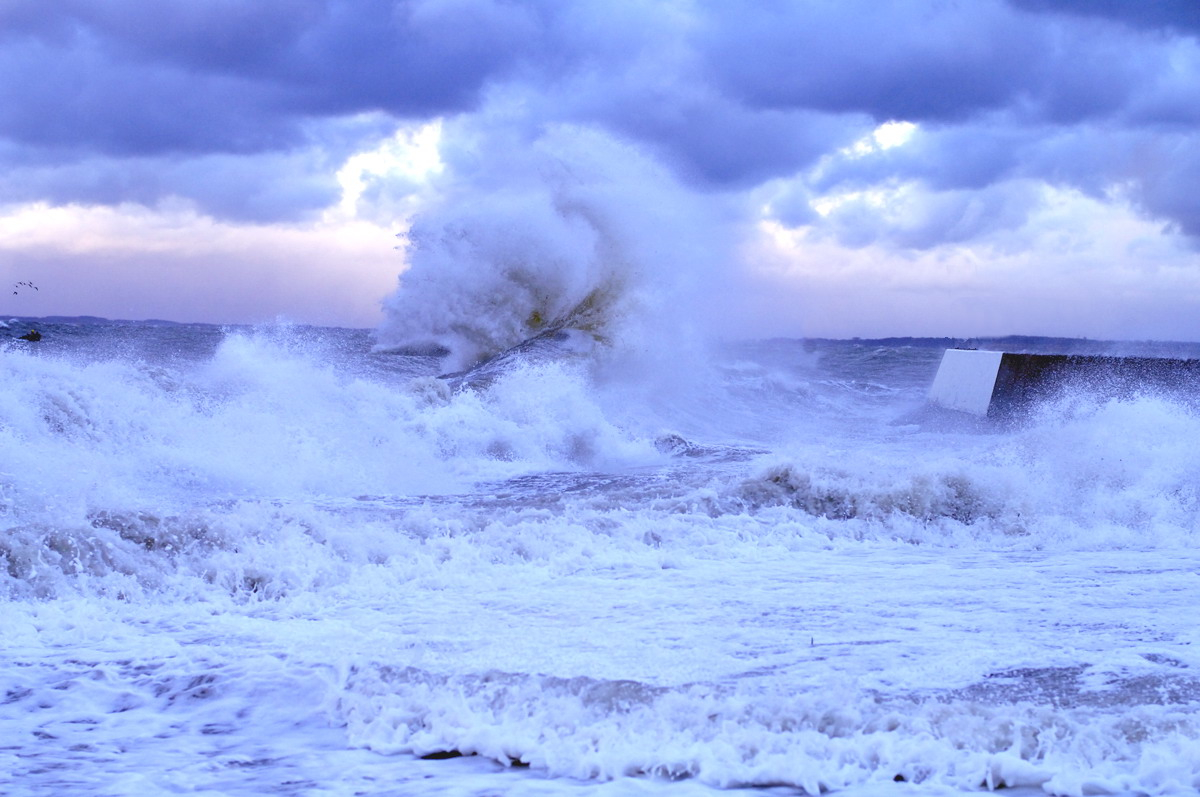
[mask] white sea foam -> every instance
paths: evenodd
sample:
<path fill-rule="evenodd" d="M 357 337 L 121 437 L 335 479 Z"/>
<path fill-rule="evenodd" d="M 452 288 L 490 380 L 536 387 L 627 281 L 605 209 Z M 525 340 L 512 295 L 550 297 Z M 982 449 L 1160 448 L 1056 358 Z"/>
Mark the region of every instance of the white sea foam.
<path fill-rule="evenodd" d="M 1061 794 L 1188 793 L 1200 787 L 1200 639 L 1191 618 L 1198 592 L 1196 414 L 1155 398 L 1065 400 L 1012 430 L 945 429 L 911 420 L 933 360 L 922 351 L 861 352 L 846 344 L 815 353 L 777 343 L 744 347 L 691 380 L 707 390 L 645 391 L 625 374 L 573 358 L 513 358 L 476 383 L 436 379 L 437 362 L 368 352 L 367 335 L 285 329 L 224 332 L 201 351 L 201 331 L 111 356 L 96 330 L 61 348 L 9 349 L 0 361 L 0 624 L 5 629 L 0 720 L 0 789 L 11 794 L 200 792 L 224 793 L 551 793 L 567 788 L 605 794 L 780 785 L 863 794 L 929 795 L 1009 785 Z M 474 758 L 423 762 L 413 756 L 451 750 Z"/>

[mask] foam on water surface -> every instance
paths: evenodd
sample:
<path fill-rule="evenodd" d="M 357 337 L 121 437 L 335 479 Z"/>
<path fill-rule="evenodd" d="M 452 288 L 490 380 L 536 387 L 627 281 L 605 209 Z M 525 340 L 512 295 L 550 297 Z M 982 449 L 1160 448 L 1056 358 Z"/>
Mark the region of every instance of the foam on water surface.
<path fill-rule="evenodd" d="M 514 359 L 480 382 L 451 385 L 434 358 L 373 353 L 366 334 L 329 330 L 135 331 L 116 349 L 103 330 L 46 336 L 44 349 L 3 351 L 0 414 L 0 624 L 5 629 L 0 712 L 0 790 L 11 794 L 708 793 L 756 788 L 858 795 L 934 795 L 1006 786 L 1060 794 L 1183 794 L 1200 787 L 1200 645 L 1191 615 L 1200 592 L 1195 413 L 1161 399 L 1065 399 L 1017 428 L 994 432 L 913 420 L 939 352 L 848 345 L 750 344 L 721 354 L 677 392 L 640 390 L 641 381 L 586 357 Z"/>

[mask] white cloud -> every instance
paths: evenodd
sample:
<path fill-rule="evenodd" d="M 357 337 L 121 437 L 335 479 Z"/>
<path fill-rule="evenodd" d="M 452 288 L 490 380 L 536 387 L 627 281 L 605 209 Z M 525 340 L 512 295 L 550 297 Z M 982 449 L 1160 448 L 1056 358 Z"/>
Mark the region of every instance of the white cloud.
<path fill-rule="evenodd" d="M 882 242 L 849 249 L 817 227 L 788 227 L 769 217 L 759 223 L 757 236 L 747 245 L 746 260 L 754 264 L 755 297 L 746 303 L 743 333 L 754 335 L 787 334 L 798 325 L 804 334 L 823 336 L 931 335 L 957 337 L 1012 334 L 1195 339 L 1195 319 L 1200 311 L 1200 259 L 1183 236 L 1167 232 L 1123 202 L 1094 199 L 1074 190 L 1041 185 L 1039 207 L 1016 229 L 993 232 L 967 242 L 947 243 L 921 250 L 898 250 Z"/>
<path fill-rule="evenodd" d="M 838 154 L 845 158 L 854 159 L 868 156 L 874 153 L 901 146 L 909 141 L 917 131 L 918 125 L 914 123 L 905 121 L 889 121 L 877 127 L 867 135 L 860 138 L 853 144 L 840 150 Z"/>
<path fill-rule="evenodd" d="M 337 205 L 327 210 L 323 216 L 326 222 L 356 218 L 372 211 L 364 205 L 364 195 L 371 184 L 383 181 L 398 181 L 410 184 L 414 189 L 428 185 L 429 180 L 444 170 L 439 150 L 442 134 L 442 120 L 438 118 L 428 123 L 401 127 L 395 134 L 374 148 L 350 156 L 336 175 L 342 193 Z M 406 217 L 416 210 L 418 199 L 414 195 L 410 203 L 409 213 L 400 214 Z"/>

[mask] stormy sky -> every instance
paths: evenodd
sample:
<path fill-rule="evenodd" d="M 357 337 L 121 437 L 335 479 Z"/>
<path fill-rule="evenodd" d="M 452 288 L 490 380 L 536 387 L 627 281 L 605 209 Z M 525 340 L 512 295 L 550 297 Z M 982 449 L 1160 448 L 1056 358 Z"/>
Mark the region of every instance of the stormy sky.
<path fill-rule="evenodd" d="M 680 253 L 715 240 L 699 279 L 714 286 L 703 309 L 723 335 L 828 336 L 1038 334 L 1200 340 L 1200 5 L 1193 0 L 660 0 L 156 0 L 0 0 L 0 279 L 37 283 L 39 290 L 5 290 L 0 315 L 76 315 L 251 323 L 283 317 L 300 322 L 374 327 L 411 254 L 404 234 L 426 214 L 502 190 L 515 170 L 492 165 L 547 140 L 597 141 L 628 154 L 619 185 L 642 214 L 668 213 Z M 664 250 L 654 256 L 685 272 L 693 260 Z M 645 164 L 647 203 L 628 166 Z"/>

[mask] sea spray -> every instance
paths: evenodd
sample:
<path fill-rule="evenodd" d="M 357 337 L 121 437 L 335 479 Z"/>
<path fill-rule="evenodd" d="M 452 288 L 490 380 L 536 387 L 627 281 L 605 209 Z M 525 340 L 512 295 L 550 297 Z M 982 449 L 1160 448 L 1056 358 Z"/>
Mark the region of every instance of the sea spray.
<path fill-rule="evenodd" d="M 493 131 L 457 134 L 473 145 L 446 154 L 455 164 L 441 179 L 435 200 L 415 217 L 408 235 L 408 266 L 397 292 L 384 303 L 387 317 L 377 332 L 378 346 L 388 350 L 434 352 L 446 355 L 446 371 L 466 368 L 549 330 L 568 329 L 584 332 L 604 347 L 631 354 L 654 350 L 682 356 L 696 327 L 696 297 L 731 252 L 713 209 L 693 201 L 664 169 L 632 145 L 597 132 L 568 125 L 552 126 L 531 140 L 501 124 Z"/>
<path fill-rule="evenodd" d="M 230 330 L 204 360 L 89 360 L 86 349 L 63 356 L 10 352 L 3 362 L 4 401 L 0 403 L 0 555 L 7 571 L 0 576 L 10 594 L 51 596 L 91 578 L 89 589 L 115 594 L 163 587 L 165 574 L 197 575 L 227 583 L 230 589 L 273 594 L 295 579 L 269 562 L 248 561 L 263 542 L 292 550 L 339 535 L 316 531 L 330 522 L 321 511 L 307 508 L 314 497 L 328 496 L 334 505 L 362 496 L 433 496 L 461 491 L 479 481 L 507 479 L 542 470 L 577 470 L 659 462 L 663 458 L 650 440 L 636 438 L 607 419 L 577 369 L 562 364 L 514 365 L 484 391 L 452 391 L 447 382 L 427 375 L 433 366 L 418 361 L 407 375 L 389 370 L 393 355 L 361 357 L 368 345 L 366 332 L 356 332 L 360 357 L 345 368 L 325 357 L 342 339 L 314 340 L 310 329 Z"/>

